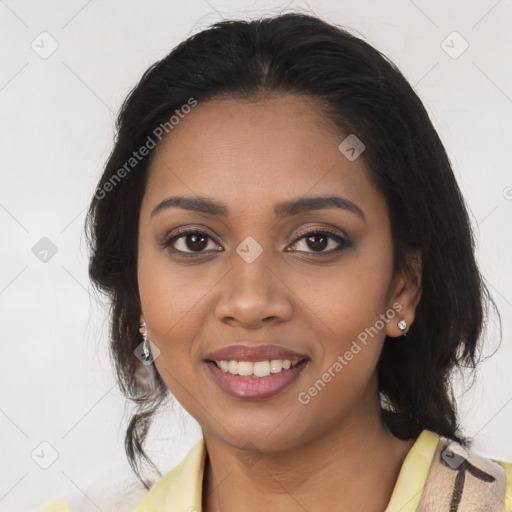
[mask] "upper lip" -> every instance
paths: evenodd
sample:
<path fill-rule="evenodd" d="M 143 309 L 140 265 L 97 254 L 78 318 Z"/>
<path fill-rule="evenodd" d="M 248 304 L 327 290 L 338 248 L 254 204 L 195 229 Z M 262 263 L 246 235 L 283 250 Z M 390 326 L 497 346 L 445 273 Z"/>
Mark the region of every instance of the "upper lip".
<path fill-rule="evenodd" d="M 229 360 L 255 362 L 269 360 L 290 360 L 291 362 L 300 361 L 307 358 L 306 354 L 301 354 L 277 345 L 246 345 L 239 344 L 224 347 L 208 354 L 204 360 L 217 361 Z"/>

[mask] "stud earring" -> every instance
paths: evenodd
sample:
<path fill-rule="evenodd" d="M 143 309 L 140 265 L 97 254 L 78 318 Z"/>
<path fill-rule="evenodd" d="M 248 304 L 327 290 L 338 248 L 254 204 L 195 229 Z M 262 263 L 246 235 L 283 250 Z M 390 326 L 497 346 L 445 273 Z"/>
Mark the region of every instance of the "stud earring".
<path fill-rule="evenodd" d="M 149 339 L 148 341 L 147 335 L 147 331 L 145 322 L 142 322 L 139 327 L 139 331 L 141 334 L 143 338 L 142 352 L 141 356 L 145 361 L 149 361 L 151 357 L 150 346 Z"/>
<path fill-rule="evenodd" d="M 402 331 L 403 336 L 407 336 L 406 335 L 405 331 L 407 330 L 407 321 L 406 323 L 405 319 L 401 319 L 397 324 L 398 328 Z"/>

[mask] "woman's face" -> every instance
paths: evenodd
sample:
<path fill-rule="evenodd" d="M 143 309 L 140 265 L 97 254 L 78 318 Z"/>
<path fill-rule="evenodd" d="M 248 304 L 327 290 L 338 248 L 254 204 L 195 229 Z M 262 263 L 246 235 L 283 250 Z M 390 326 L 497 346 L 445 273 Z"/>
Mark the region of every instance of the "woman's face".
<path fill-rule="evenodd" d="M 363 159 L 339 144 L 347 137 L 322 117 L 314 102 L 294 95 L 256 101 L 237 99 L 211 100 L 192 109 L 160 144 L 152 162 L 140 213 L 138 252 L 138 278 L 142 312 L 151 342 L 161 350 L 154 363 L 170 391 L 199 423 L 205 433 L 238 448 L 250 442 L 262 451 L 297 446 L 324 434 L 330 429 L 363 424 L 378 411 L 376 367 L 385 337 L 401 335 L 396 323 L 404 317 L 410 325 L 414 316 L 408 284 L 402 276 L 393 279 L 392 244 L 389 219 L 384 199 L 371 183 Z"/>

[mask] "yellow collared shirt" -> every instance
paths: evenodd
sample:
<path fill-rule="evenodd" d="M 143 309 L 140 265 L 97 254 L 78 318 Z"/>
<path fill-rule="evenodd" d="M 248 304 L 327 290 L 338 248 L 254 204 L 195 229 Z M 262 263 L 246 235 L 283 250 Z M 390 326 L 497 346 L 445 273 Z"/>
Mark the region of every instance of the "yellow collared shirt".
<path fill-rule="evenodd" d="M 403 463 L 390 500 L 385 512 L 512 512 L 512 464 L 482 457 L 472 452 L 467 452 L 458 444 L 427 430 L 423 430 L 408 453 Z M 157 482 L 153 486 L 136 507 L 135 512 L 201 512 L 203 478 L 206 455 L 204 439 L 200 439 L 181 462 Z M 64 500 L 56 500 L 42 508 L 37 512 L 67 512 L 71 510 Z M 49 508 L 59 504 L 64 508 Z"/>

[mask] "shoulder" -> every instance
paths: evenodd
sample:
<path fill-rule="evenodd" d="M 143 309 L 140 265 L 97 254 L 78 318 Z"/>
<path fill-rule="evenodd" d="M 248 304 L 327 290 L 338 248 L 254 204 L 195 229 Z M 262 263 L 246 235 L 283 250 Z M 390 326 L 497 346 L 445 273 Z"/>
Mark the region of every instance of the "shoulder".
<path fill-rule="evenodd" d="M 417 512 L 431 512 L 448 510 L 454 512 L 512 512 L 512 463 L 483 457 L 471 449 L 466 449 L 458 443 L 440 436 L 434 452 Z"/>
<path fill-rule="evenodd" d="M 91 498 L 94 502 L 96 511 L 101 510 L 107 512 L 133 512 L 138 502 L 147 494 L 147 490 L 134 475 L 132 468 L 125 464 L 119 464 L 115 462 L 110 466 L 98 467 L 96 471 L 87 473 L 80 483 L 80 489 L 67 486 L 65 492 L 57 492 L 52 501 L 44 502 L 44 506 L 32 509 L 32 512 L 83 512 L 91 510 Z"/>
<path fill-rule="evenodd" d="M 181 462 L 151 487 L 149 491 L 136 508 L 134 512 L 170 512 L 192 510 L 201 510 L 201 497 L 202 483 L 206 453 L 204 441 L 201 437 L 192 448 Z"/>
<path fill-rule="evenodd" d="M 190 450 L 182 461 L 152 486 L 142 499 L 139 497 L 135 512 L 181 512 L 194 509 L 201 510 L 201 499 L 202 483 L 206 453 L 204 442 L 202 437 Z M 80 510 L 72 511 L 68 502 L 63 499 L 58 499 L 48 503 L 36 511 L 39 512 L 80 512 Z M 114 510 L 111 508 L 101 508 L 105 510 Z M 122 510 L 128 510 L 124 505 Z M 129 510 L 135 510 L 130 506 Z"/>
<path fill-rule="evenodd" d="M 71 512 L 71 510 L 68 502 L 63 499 L 58 499 L 52 501 L 37 509 L 37 512 Z"/>

